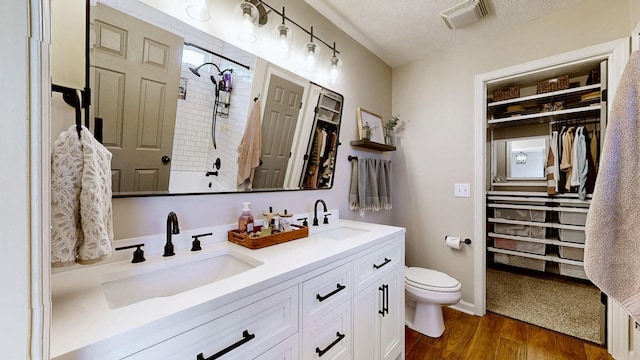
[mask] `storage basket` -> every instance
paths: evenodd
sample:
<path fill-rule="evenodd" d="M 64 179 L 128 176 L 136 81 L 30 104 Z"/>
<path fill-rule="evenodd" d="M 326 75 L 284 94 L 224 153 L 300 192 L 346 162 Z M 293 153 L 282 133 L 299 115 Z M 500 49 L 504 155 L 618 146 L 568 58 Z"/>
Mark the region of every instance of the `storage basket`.
<path fill-rule="evenodd" d="M 509 87 L 496 90 L 493 91 L 493 100 L 494 102 L 512 99 L 520 97 L 520 88 L 516 86 L 513 86 Z"/>
<path fill-rule="evenodd" d="M 499 238 L 494 238 L 494 247 L 507 250 L 510 250 L 523 252 L 540 255 L 546 255 L 546 244 L 526 241 L 509 239 Z"/>
<path fill-rule="evenodd" d="M 584 270 L 584 267 L 579 265 L 575 265 L 563 263 L 559 263 L 559 270 L 561 275 L 567 276 L 589 280 Z"/>
<path fill-rule="evenodd" d="M 494 213 L 496 218 L 506 219 L 513 220 L 530 221 L 541 222 L 545 222 L 546 214 L 546 210 L 521 209 L 499 208 L 495 208 Z"/>
<path fill-rule="evenodd" d="M 569 87 L 569 75 L 565 75 L 559 77 L 541 81 L 537 82 L 537 92 L 538 94 L 556 91 L 568 89 Z"/>
<path fill-rule="evenodd" d="M 528 269 L 540 271 L 545 271 L 546 261 L 544 260 L 530 258 L 513 255 L 498 253 L 494 253 L 494 262 Z"/>
<path fill-rule="evenodd" d="M 587 212 L 569 212 L 561 211 L 559 214 L 559 220 L 561 224 L 580 225 L 584 226 L 586 223 Z"/>
<path fill-rule="evenodd" d="M 546 227 L 526 225 L 514 224 L 507 224 L 496 223 L 494 226 L 494 232 L 500 234 L 504 234 L 517 236 L 537 238 L 543 239 L 546 238 Z"/>
<path fill-rule="evenodd" d="M 586 238 L 584 230 L 579 230 L 560 228 L 559 231 L 559 237 L 561 241 L 564 241 L 576 243 L 585 243 L 585 238 Z"/>
<path fill-rule="evenodd" d="M 559 246 L 560 257 L 564 259 L 567 259 L 579 261 L 584 261 L 584 249 L 582 248 L 571 247 L 565 246 Z"/>

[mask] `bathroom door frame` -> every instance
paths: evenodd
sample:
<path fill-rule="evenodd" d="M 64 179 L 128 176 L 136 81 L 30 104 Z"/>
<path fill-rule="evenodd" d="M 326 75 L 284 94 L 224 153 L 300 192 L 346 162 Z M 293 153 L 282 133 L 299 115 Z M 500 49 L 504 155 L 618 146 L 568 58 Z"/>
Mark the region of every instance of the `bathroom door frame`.
<path fill-rule="evenodd" d="M 565 65 L 574 62 L 594 58 L 601 58 L 608 61 L 608 99 L 614 99 L 619 80 L 629 57 L 630 49 L 630 42 L 628 37 L 596 45 L 493 71 L 477 75 L 474 80 L 474 147 L 475 151 L 474 158 L 474 238 L 478 240 L 474 249 L 474 307 L 476 315 L 483 316 L 486 312 L 486 205 L 488 148 L 487 139 L 487 126 L 485 117 L 487 100 L 487 84 L 498 80 L 502 80 L 541 70 Z M 622 337 L 627 338 L 628 334 L 617 334 L 616 338 L 613 337 L 614 329 L 613 322 L 615 316 L 608 316 L 607 324 L 608 334 L 607 342 L 609 352 L 612 352 L 612 345 Z"/>

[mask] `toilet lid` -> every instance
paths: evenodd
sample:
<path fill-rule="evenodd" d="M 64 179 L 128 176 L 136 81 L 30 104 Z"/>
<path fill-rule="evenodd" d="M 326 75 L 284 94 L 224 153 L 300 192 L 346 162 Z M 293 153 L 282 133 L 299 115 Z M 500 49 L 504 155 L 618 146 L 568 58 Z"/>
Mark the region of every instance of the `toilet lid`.
<path fill-rule="evenodd" d="M 444 273 L 438 271 L 416 267 L 411 267 L 406 269 L 405 274 L 405 278 L 408 284 L 419 288 L 432 289 L 438 289 L 442 291 L 455 291 L 459 290 L 460 286 L 459 282 L 455 279 Z"/>

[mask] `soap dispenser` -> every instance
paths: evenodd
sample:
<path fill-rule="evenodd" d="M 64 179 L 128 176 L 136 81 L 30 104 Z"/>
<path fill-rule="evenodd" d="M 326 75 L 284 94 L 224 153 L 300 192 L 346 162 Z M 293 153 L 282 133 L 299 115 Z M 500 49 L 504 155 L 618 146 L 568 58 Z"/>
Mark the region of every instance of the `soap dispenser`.
<path fill-rule="evenodd" d="M 249 233 L 253 232 L 254 228 L 254 220 L 253 216 L 250 211 L 249 205 L 252 203 L 248 202 L 243 202 L 243 209 L 238 221 L 238 230 L 242 233 Z"/>

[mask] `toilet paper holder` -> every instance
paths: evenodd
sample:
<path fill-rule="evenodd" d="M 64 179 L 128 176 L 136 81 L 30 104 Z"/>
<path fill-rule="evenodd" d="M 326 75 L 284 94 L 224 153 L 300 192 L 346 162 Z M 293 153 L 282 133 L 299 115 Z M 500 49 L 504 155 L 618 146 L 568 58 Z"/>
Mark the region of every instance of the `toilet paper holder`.
<path fill-rule="evenodd" d="M 468 238 L 464 238 L 466 239 L 460 241 L 463 243 L 469 245 L 471 244 L 471 240 Z M 450 235 L 447 235 L 444 237 L 445 241 L 446 241 L 449 236 Z"/>

